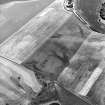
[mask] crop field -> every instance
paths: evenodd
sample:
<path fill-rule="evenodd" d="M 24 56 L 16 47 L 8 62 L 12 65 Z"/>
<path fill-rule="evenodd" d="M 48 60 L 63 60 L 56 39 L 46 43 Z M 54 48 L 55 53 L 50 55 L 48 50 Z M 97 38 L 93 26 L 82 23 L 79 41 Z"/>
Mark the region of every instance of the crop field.
<path fill-rule="evenodd" d="M 86 94 L 94 104 L 101 105 L 105 105 L 105 88 L 104 90 L 105 82 L 105 70 L 104 72 L 105 64 L 104 60 L 105 54 L 105 35 L 101 34 L 91 31 L 84 26 L 72 13 L 64 10 L 61 0 L 34 0 L 29 2 L 17 2 L 9 6 L 9 5 L 5 4 L 0 6 L 0 55 L 14 62 L 27 68 L 34 73 L 38 81 L 43 87 L 44 84 L 46 90 L 42 90 L 42 96 L 39 95 L 39 99 L 42 103 L 40 104 L 52 101 L 54 99 L 56 100 L 55 94 L 53 88 L 53 86 L 49 89 L 45 83 L 49 83 L 49 81 L 56 81 L 58 82 L 69 91 L 72 89 L 79 94 L 83 94 L 82 92 L 83 88 L 94 71 L 98 68 L 104 71 L 92 87 Z M 28 98 L 31 92 L 26 94 L 22 99 Z M 10 101 L 10 105 L 20 105 L 16 103 Z M 24 100 L 19 100 L 15 102 L 20 102 Z M 32 105 L 37 104 L 33 101 Z M 0 89 L 0 94 L 2 91 Z M 21 104 L 26 105 L 28 104 Z M 68 103 L 65 104 L 68 105 Z M 6 93 L 1 93 L 4 94 Z M 49 104 L 44 104 L 47 105 Z"/>

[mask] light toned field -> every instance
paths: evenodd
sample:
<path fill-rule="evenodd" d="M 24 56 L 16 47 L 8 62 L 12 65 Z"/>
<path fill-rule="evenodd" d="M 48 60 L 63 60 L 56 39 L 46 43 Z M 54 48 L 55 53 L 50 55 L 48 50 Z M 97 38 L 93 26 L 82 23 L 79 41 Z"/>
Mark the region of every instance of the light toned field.
<path fill-rule="evenodd" d="M 8 6 L 7 7 L 7 3 L 5 7 L 5 5 L 1 5 L 0 8 L 0 43 L 1 43 L 7 38 L 12 35 L 12 34 L 18 30 L 25 24 L 34 16 L 38 14 L 40 12 L 47 6 L 55 0 L 43 0 L 43 2 L 40 0 L 36 0 L 38 1 L 34 0 L 36 1 L 21 3 L 23 2 L 12 4 L 14 5 Z"/>

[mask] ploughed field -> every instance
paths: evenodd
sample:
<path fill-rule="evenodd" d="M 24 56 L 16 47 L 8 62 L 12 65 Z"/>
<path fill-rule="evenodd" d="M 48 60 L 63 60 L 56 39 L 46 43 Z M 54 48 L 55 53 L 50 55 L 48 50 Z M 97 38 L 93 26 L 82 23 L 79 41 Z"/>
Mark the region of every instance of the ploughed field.
<path fill-rule="evenodd" d="M 105 37 L 103 34 L 99 34 L 94 32 L 92 32 L 82 25 L 76 17 L 72 14 L 69 16 L 66 14 L 68 17 L 58 29 L 54 31 L 53 35 L 36 50 L 31 54 L 28 58 L 21 62 L 22 65 L 31 70 L 34 71 L 35 74 L 39 82 L 39 83 L 43 85 L 43 82 L 56 81 L 57 81 L 68 90 L 73 89 L 78 93 L 82 90 L 82 88 L 89 78 L 94 70 L 97 68 L 102 68 L 103 72 L 99 79 L 96 82 L 88 94 L 89 97 L 91 101 L 95 104 L 101 105 L 105 105 L 105 79 L 104 64 L 105 66 L 104 60 L 105 54 L 104 50 L 105 46 Z M 28 3 L 18 3 L 13 6 L 8 9 L 2 7 L 0 21 L 2 21 L 0 25 L 0 43 L 1 43 L 9 37 L 13 34 L 14 33 L 17 31 L 34 16 L 37 14 L 46 7 L 54 0 L 44 0 L 43 4 L 41 0 L 37 1 Z M 36 31 L 40 33 L 41 34 L 48 34 L 43 32 L 44 25 L 47 27 L 47 21 L 50 22 L 51 20 L 49 21 L 47 19 L 43 26 L 43 24 L 41 24 L 43 33 Z M 2 44 L 1 44 L 0 49 L 0 53 L 2 56 L 2 52 L 5 51 Z M 8 58 L 13 55 L 12 54 L 8 56 L 8 54 L 5 56 Z M 33 31 L 33 36 L 37 34 Z M 41 97 L 43 102 L 45 97 Z M 57 8 L 57 12 L 60 9 L 56 7 L 53 8 Z M 11 57 L 10 59 L 14 60 L 16 59 Z M 33 50 L 28 51 L 31 53 L 32 51 Z M 43 75 L 41 75 L 41 72 L 43 72 Z M 54 30 L 57 26 L 53 28 Z M 52 94 L 49 94 L 49 98 L 50 96 Z M 7 42 L 8 46 L 10 45 Z M 11 50 L 6 50 L 9 51 L 13 51 Z M 40 30 L 41 32 L 41 28 L 39 28 Z M 4 48 L 8 48 L 4 46 Z M 14 52 L 16 51 L 18 50 L 14 50 Z M 11 52 L 7 52 L 5 53 L 9 53 Z M 48 32 L 52 32 L 52 29 L 51 31 Z M 48 97 L 47 94 L 46 97 Z M 17 102 L 16 105 L 18 105 Z"/>

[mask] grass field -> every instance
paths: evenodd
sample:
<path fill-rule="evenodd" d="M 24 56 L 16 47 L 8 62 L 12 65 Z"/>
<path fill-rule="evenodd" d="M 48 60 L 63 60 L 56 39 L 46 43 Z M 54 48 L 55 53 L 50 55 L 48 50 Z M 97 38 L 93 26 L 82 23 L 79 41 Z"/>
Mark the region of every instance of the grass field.
<path fill-rule="evenodd" d="M 36 0 L 38 1 L 34 0 L 36 1 L 21 3 L 23 2 L 12 4 L 14 5 L 9 6 L 1 5 L 0 8 L 0 43 L 1 43 L 15 32 L 18 30 L 25 24 L 34 16 L 40 12 L 46 7 L 54 1 L 55 0 L 46 0 L 40 1 L 42 0 Z"/>

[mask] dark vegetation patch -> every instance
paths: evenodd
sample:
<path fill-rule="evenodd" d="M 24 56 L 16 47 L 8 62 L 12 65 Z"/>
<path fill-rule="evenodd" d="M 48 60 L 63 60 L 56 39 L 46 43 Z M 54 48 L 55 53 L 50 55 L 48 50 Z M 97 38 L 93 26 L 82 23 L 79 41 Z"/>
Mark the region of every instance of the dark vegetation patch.
<path fill-rule="evenodd" d="M 76 43 L 78 42 L 71 43 L 73 44 L 69 46 L 71 47 L 67 48 L 64 44 L 60 43 L 56 42 L 58 41 L 52 41 L 50 40 L 46 43 L 36 52 L 25 62 L 24 61 L 23 65 L 32 70 L 35 71 L 35 72 L 39 79 L 43 78 L 47 80 L 56 80 L 59 75 L 62 71 L 63 69 L 69 65 L 69 61 L 74 54 L 75 54 L 79 47 L 81 43 Z"/>
<path fill-rule="evenodd" d="M 48 104 L 51 105 L 61 105 L 58 103 L 50 103 L 52 104 Z"/>
<path fill-rule="evenodd" d="M 103 3 L 100 10 L 100 16 L 104 21 L 105 19 L 105 3 Z"/>

